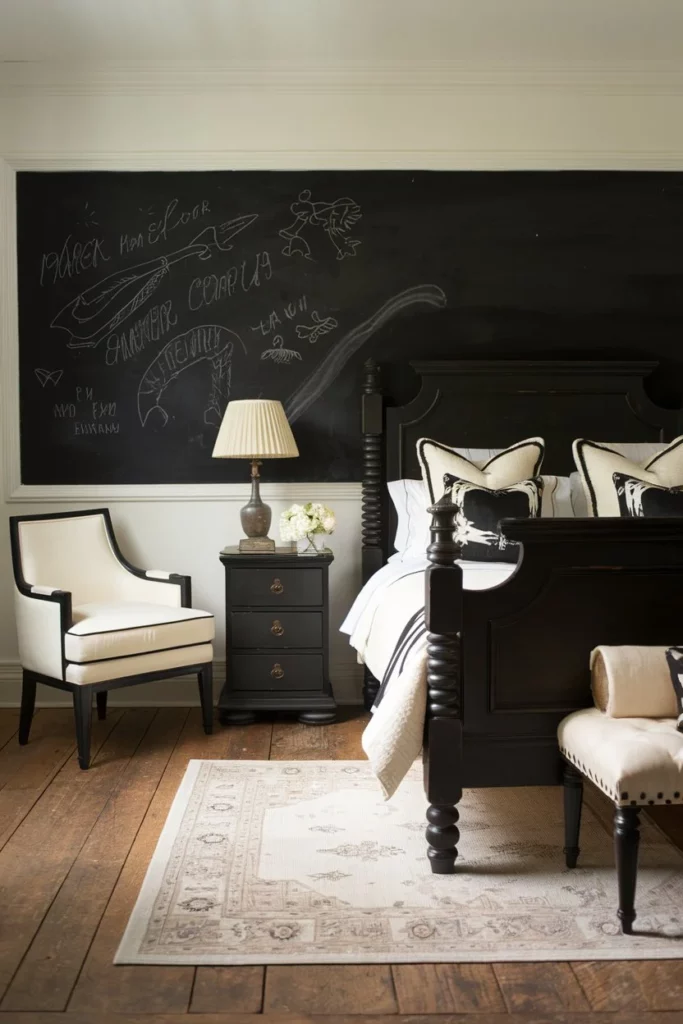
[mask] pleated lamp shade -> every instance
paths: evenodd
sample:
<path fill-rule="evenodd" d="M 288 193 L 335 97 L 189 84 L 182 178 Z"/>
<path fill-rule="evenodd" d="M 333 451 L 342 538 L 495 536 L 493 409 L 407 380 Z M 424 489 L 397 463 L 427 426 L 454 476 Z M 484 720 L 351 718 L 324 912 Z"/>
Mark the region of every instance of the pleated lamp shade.
<path fill-rule="evenodd" d="M 212 458 L 235 458 L 256 459 L 297 457 L 299 451 L 281 403 L 276 400 L 253 399 L 231 401 L 227 406 L 213 450 Z"/>

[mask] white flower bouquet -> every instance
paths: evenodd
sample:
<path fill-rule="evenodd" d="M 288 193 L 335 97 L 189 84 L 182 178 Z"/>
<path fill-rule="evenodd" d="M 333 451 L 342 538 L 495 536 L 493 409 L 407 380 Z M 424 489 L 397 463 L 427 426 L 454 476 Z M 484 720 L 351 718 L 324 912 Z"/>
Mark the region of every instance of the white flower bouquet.
<path fill-rule="evenodd" d="M 280 536 L 283 541 L 296 542 L 298 551 L 303 551 L 308 549 L 321 550 L 324 546 L 324 535 L 334 532 L 336 525 L 336 519 L 334 513 L 329 508 L 318 502 L 309 502 L 302 505 L 295 503 L 282 513 L 280 519 Z"/>

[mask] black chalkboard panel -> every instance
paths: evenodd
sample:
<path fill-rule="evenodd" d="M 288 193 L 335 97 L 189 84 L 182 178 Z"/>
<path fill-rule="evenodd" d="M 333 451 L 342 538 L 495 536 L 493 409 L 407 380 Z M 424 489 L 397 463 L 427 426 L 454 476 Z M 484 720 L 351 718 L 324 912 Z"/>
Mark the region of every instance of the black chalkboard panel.
<path fill-rule="evenodd" d="M 356 480 L 360 478 L 359 389 L 362 362 L 371 354 L 390 363 L 394 389 L 409 391 L 414 384 L 406 364 L 411 357 L 644 356 L 662 359 L 658 398 L 676 405 L 683 376 L 683 174 L 652 172 L 21 172 L 17 179 L 22 482 L 32 484 L 221 482 L 246 479 L 244 463 L 210 458 L 220 419 L 229 399 L 264 396 L 284 401 L 302 458 L 269 462 L 263 471 L 266 480 Z"/>

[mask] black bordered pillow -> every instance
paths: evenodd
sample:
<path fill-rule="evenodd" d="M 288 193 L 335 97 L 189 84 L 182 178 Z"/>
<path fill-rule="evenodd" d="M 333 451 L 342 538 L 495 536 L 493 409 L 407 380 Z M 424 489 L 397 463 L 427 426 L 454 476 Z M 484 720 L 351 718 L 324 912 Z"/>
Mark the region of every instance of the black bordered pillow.
<path fill-rule="evenodd" d="M 517 482 L 506 488 L 491 489 L 445 474 L 444 481 L 444 493 L 449 494 L 451 501 L 456 508 L 455 518 L 454 539 L 461 546 L 463 559 L 474 561 L 517 562 L 519 554 L 519 544 L 508 539 L 501 533 L 498 523 L 505 518 L 531 518 L 540 516 L 543 487 L 542 477 Z"/>
<path fill-rule="evenodd" d="M 574 459 L 581 478 L 588 505 L 589 516 L 620 516 L 619 501 L 613 479 L 615 472 L 650 484 L 666 488 L 671 488 L 683 485 L 683 436 L 679 436 L 658 453 L 641 464 L 627 458 L 608 446 L 584 439 L 576 439 L 573 444 Z"/>
<path fill-rule="evenodd" d="M 624 517 L 683 517 L 683 487 L 668 488 L 659 486 L 619 473 L 613 473 L 613 481 L 619 504 L 619 514 Z"/>
<path fill-rule="evenodd" d="M 542 438 L 537 437 L 524 440 L 503 450 L 480 465 L 458 453 L 455 449 L 439 442 L 426 438 L 419 439 L 417 443 L 417 454 L 426 488 L 432 503 L 440 499 L 444 493 L 443 482 L 446 474 L 491 490 L 506 488 L 513 484 L 535 477 L 539 474 L 545 450 L 545 444 Z"/>
<path fill-rule="evenodd" d="M 683 647 L 672 647 L 666 653 L 667 660 L 676 697 L 678 711 L 677 728 L 679 732 L 683 732 Z"/>

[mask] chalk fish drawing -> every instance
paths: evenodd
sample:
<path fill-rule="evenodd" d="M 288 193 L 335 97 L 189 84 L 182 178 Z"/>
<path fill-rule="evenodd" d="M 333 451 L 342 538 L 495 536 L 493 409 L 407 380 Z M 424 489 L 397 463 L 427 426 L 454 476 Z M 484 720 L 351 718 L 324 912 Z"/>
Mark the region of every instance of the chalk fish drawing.
<path fill-rule="evenodd" d="M 356 254 L 355 249 L 361 244 L 360 240 L 350 238 L 349 233 L 354 225 L 362 216 L 361 207 L 349 197 L 340 198 L 330 203 L 311 201 L 311 190 L 305 189 L 299 193 L 297 200 L 289 206 L 295 218 L 291 224 L 277 233 L 288 242 L 281 251 L 285 256 L 292 256 L 298 253 L 312 260 L 311 247 L 302 233 L 308 226 L 321 227 L 336 250 L 337 261 Z"/>
<path fill-rule="evenodd" d="M 57 386 L 65 370 L 61 369 L 51 371 L 39 368 L 34 369 L 34 373 L 42 388 L 45 388 L 48 382 L 53 384 L 53 386 Z"/>
<path fill-rule="evenodd" d="M 209 259 L 215 251 L 228 252 L 233 248 L 230 240 L 245 229 L 257 218 L 258 214 L 248 214 L 219 225 L 205 228 L 186 246 L 167 255 L 158 257 L 114 273 L 81 293 L 58 312 L 50 326 L 65 330 L 69 335 L 68 348 L 96 347 L 106 334 L 110 333 L 135 312 L 156 290 L 169 272 L 172 265 L 188 258 L 197 257 L 203 260 Z"/>
<path fill-rule="evenodd" d="M 201 325 L 174 337 L 159 352 L 143 374 L 138 389 L 138 411 L 141 424 L 144 428 L 153 411 L 158 410 L 162 417 L 164 427 L 168 421 L 168 415 L 161 402 L 165 390 L 184 371 L 202 361 L 208 361 L 211 366 L 210 388 L 204 418 L 205 424 L 219 426 L 230 393 L 232 360 L 236 345 L 240 345 L 246 355 L 246 347 L 238 334 L 222 326 L 216 325 Z"/>
<path fill-rule="evenodd" d="M 299 339 L 308 339 L 310 344 L 314 344 L 323 336 L 339 326 L 338 322 L 332 315 L 322 319 L 315 309 L 311 314 L 313 323 L 309 325 L 300 324 L 296 326 L 296 334 Z"/>
<path fill-rule="evenodd" d="M 261 354 L 261 360 L 271 360 L 279 364 L 288 364 L 293 360 L 297 360 L 301 361 L 302 357 L 299 351 L 292 349 L 287 349 L 283 347 L 283 339 L 281 335 L 276 335 L 273 339 L 272 348 L 264 350 Z"/>
<path fill-rule="evenodd" d="M 383 304 L 373 315 L 346 334 L 328 353 L 320 364 L 288 399 L 285 408 L 288 420 L 294 423 L 310 405 L 317 400 L 336 378 L 348 361 L 376 331 L 395 315 L 412 306 L 423 305 L 439 308 L 445 307 L 447 301 L 445 293 L 440 287 L 430 284 L 425 284 L 406 289 Z"/>

